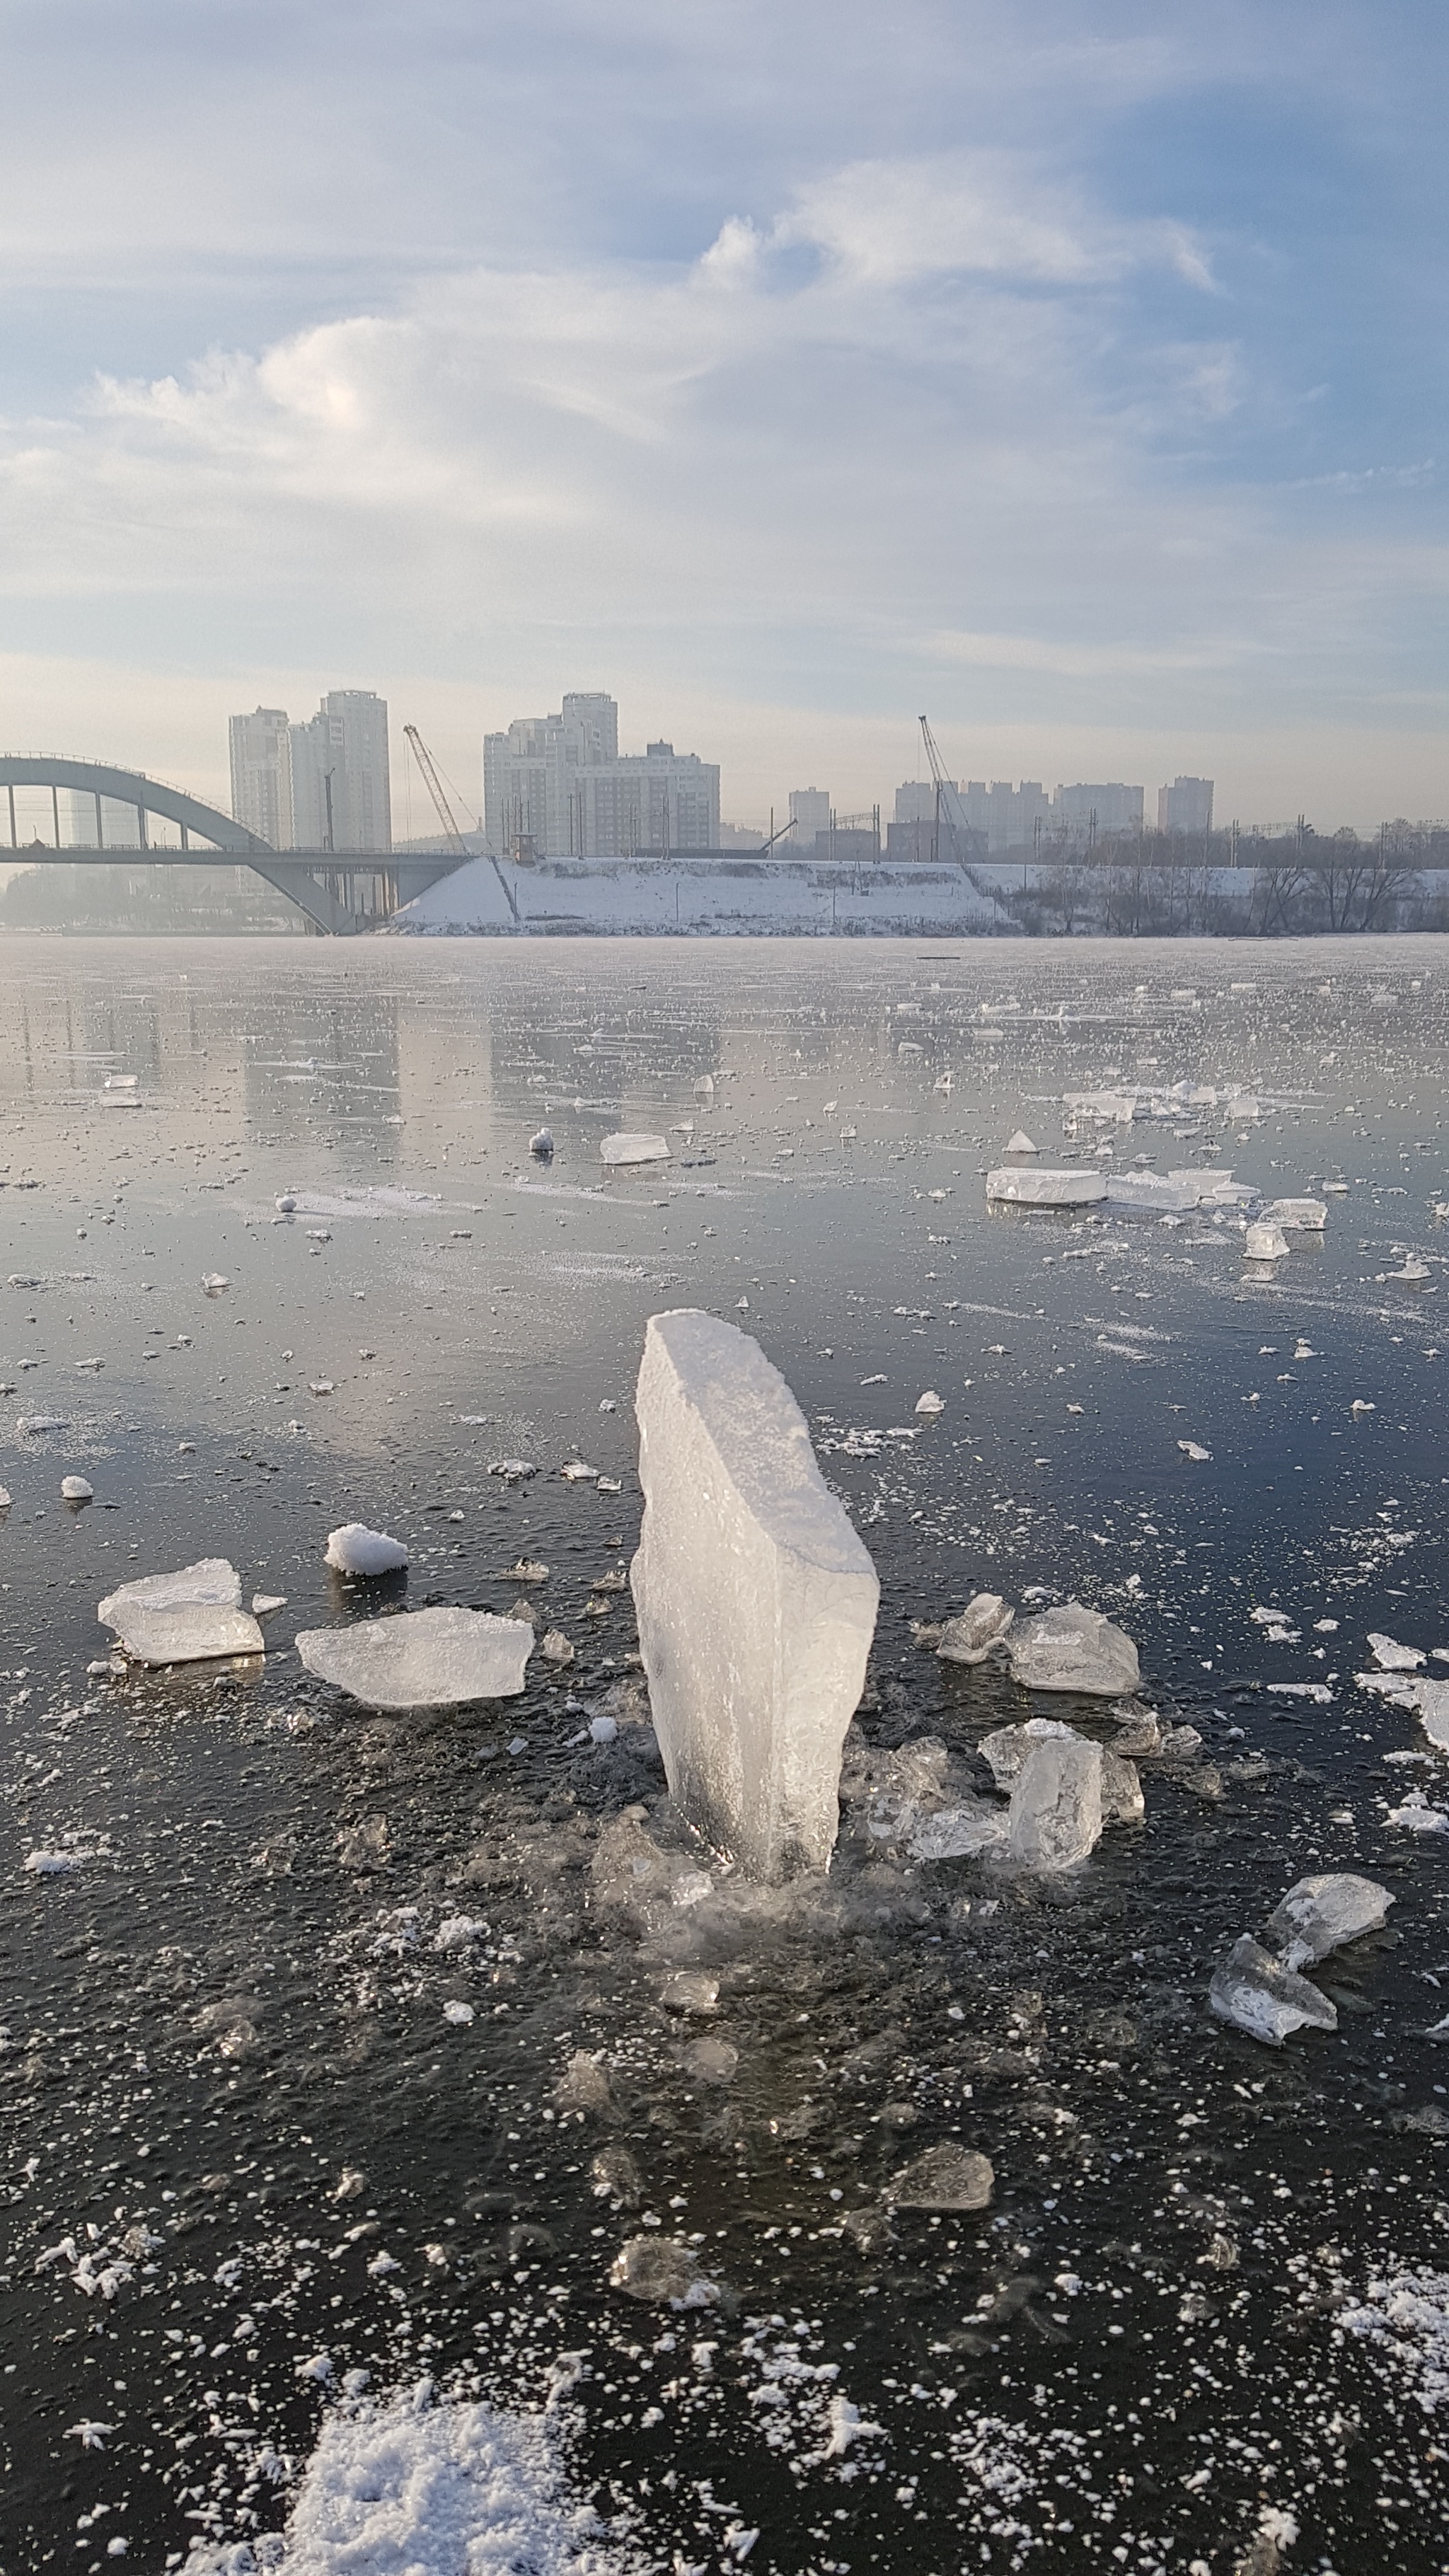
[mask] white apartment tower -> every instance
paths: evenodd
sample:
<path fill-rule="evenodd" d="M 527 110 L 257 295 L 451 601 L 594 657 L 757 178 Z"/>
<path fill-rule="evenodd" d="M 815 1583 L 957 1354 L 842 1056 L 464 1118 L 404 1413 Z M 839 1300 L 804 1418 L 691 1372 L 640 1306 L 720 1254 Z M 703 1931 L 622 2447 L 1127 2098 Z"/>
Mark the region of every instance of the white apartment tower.
<path fill-rule="evenodd" d="M 484 737 L 484 822 L 488 848 L 499 857 L 527 846 L 537 857 L 621 856 L 718 847 L 719 840 L 719 769 L 690 754 L 678 755 L 668 741 L 651 742 L 643 755 L 619 755 L 617 704 L 608 694 L 600 692 L 565 694 L 559 713 L 514 721 L 507 730 Z"/>
<path fill-rule="evenodd" d="M 1211 833 L 1214 781 L 1179 775 L 1171 786 L 1162 786 L 1158 799 L 1158 830 L 1165 833 L 1184 835 L 1205 835 Z"/>
<path fill-rule="evenodd" d="M 813 849 L 818 839 L 829 837 L 831 823 L 830 791 L 809 787 L 789 791 L 789 808 L 790 820 L 788 838 L 792 845 Z"/>
<path fill-rule="evenodd" d="M 288 849 L 293 842 L 293 808 L 290 730 L 285 711 L 258 707 L 252 714 L 232 715 L 229 725 L 232 818 L 275 849 Z"/>
<path fill-rule="evenodd" d="M 292 789 L 292 847 L 340 852 L 390 852 L 392 845 L 387 704 L 371 690 L 329 691 L 314 719 L 289 727 Z"/>

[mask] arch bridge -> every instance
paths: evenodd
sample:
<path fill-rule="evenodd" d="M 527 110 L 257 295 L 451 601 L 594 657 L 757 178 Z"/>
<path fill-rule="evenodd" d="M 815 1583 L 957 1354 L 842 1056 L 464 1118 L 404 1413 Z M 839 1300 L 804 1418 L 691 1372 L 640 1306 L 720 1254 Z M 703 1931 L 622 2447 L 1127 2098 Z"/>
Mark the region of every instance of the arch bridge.
<path fill-rule="evenodd" d="M 409 857 L 388 852 L 301 850 L 279 852 L 239 823 L 191 795 L 137 772 L 75 758 L 0 754 L 0 787 L 6 791 L 10 850 L 28 864 L 123 864 L 141 859 L 150 863 L 247 867 L 296 905 L 318 932 L 347 935 L 366 930 L 465 862 L 453 853 Z M 54 843 L 18 841 L 15 789 L 38 788 L 50 790 Z M 62 791 L 94 799 L 95 845 L 61 846 L 59 797 Z M 110 801 L 135 811 L 139 847 L 106 847 L 103 806 Z M 149 817 L 164 819 L 179 827 L 180 849 L 151 846 Z"/>

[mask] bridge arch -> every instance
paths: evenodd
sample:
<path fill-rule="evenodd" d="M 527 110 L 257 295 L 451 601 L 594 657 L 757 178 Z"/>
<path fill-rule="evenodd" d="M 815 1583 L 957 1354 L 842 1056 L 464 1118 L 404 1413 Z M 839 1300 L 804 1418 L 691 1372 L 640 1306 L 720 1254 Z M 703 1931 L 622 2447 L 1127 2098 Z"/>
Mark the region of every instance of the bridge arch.
<path fill-rule="evenodd" d="M 365 929 L 459 865 L 457 857 L 402 856 L 387 852 L 278 851 L 238 822 L 195 797 L 141 773 L 77 758 L 42 755 L 0 755 L 0 788 L 7 792 L 10 848 L 28 861 L 135 861 L 134 849 L 105 849 L 102 805 L 109 800 L 136 811 L 141 854 L 165 863 L 245 864 L 298 907 L 317 930 L 344 935 Z M 55 849 L 18 844 L 14 797 L 17 786 L 51 789 L 56 823 Z M 60 847 L 58 793 L 63 788 L 95 799 L 96 839 L 94 850 Z M 145 822 L 148 814 L 176 823 L 181 833 L 181 850 L 152 851 Z M 197 850 L 192 835 L 208 846 Z"/>

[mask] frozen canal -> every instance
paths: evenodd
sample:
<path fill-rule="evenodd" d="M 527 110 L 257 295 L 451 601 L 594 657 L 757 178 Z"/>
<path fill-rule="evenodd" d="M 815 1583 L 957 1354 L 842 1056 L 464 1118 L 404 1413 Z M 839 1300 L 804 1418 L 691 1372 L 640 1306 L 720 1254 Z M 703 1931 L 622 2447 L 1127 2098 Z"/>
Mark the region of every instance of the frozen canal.
<path fill-rule="evenodd" d="M 1449 942 L 1428 938 L 1311 944 L 8 943 L 0 957 L 3 1807 L 5 2576 L 54 2567 L 480 2576 L 516 2571 L 910 2570 L 1435 2571 L 1449 2554 L 1449 2050 L 1448 1765 L 1413 1708 L 1358 1683 L 1390 1637 L 1445 1681 L 1449 1203 L 1443 1118 Z M 746 1327 L 785 1375 L 881 1578 L 881 1613 L 831 1874 L 787 1898 L 742 1890 L 671 1816 L 640 1678 L 627 1571 L 640 1520 L 632 1399 L 647 1318 L 698 1305 Z M 939 1659 L 929 1631 L 982 1591 L 1102 1609 L 1140 1648 L 1144 1814 L 1057 1876 L 913 1852 L 934 1797 L 993 1793 L 980 1739 L 1035 1712 L 1120 1734 L 1108 1701 L 1032 1699 L 996 1654 L 974 1669 Z M 292 1639 L 378 1608 L 322 1562 L 328 1532 L 351 1521 L 395 1534 L 412 1560 L 383 1601 L 529 1612 L 573 1657 L 532 1656 L 523 1697 L 447 1715 L 372 1715 L 302 1668 Z M 1358 1870 L 1393 1896 L 1389 1924 L 1315 1971 L 1338 2022 L 1266 2048 L 1209 2013 L 1213 1967 L 1307 1872 Z M 1327 1228 L 1250 1267 L 1237 1207 L 987 1211 L 985 1176 L 1020 1129 L 1053 1167 L 1229 1171 L 1263 1198 L 1320 1197 Z M 121 1582 L 208 1555 L 270 1597 L 265 1661 L 112 1674 L 95 1605 Z M 951 2146 L 990 2158 L 990 2202 L 965 2212 L 912 2206 L 911 2165 Z M 640 2299 L 610 2269 L 654 2232 L 693 2304 Z M 614 1130 L 664 1133 L 671 1159 L 605 1174 L 599 1144 Z"/>

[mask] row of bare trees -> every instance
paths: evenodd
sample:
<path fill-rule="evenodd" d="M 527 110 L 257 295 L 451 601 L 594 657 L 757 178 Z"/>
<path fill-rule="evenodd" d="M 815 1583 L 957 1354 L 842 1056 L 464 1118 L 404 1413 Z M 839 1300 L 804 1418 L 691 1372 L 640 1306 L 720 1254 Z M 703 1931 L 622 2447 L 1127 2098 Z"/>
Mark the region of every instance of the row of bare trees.
<path fill-rule="evenodd" d="M 1012 925 L 1026 932 L 1130 936 L 1301 935 L 1379 932 L 1401 926 L 1449 928 L 1449 826 L 1398 821 L 1366 839 L 1347 828 L 1327 837 L 1302 824 L 1288 834 L 1125 835 L 1103 838 L 1090 852 L 1065 843 L 1042 852 L 1040 865 L 1023 865 L 1020 888 L 999 887 L 996 900 Z"/>

